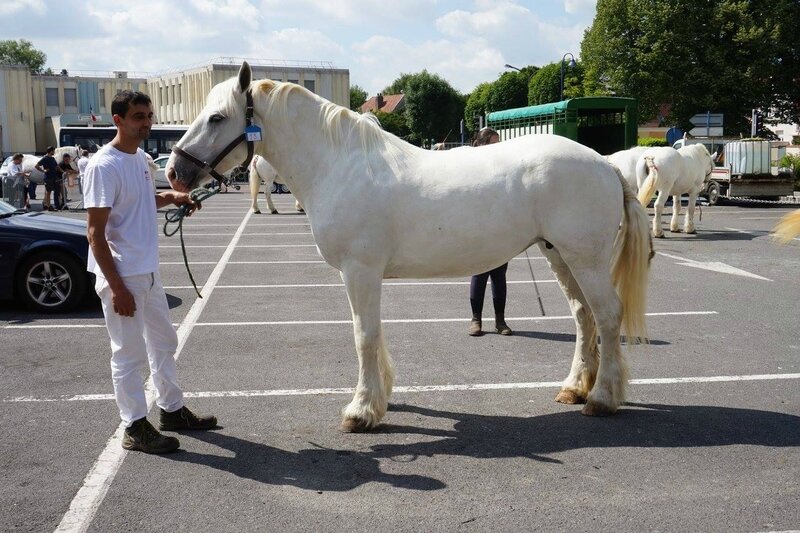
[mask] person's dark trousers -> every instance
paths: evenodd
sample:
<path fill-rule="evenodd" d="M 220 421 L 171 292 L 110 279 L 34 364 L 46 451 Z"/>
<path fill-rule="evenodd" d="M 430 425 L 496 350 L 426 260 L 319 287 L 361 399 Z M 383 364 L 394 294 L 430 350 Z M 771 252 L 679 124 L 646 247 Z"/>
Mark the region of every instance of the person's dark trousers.
<path fill-rule="evenodd" d="M 56 180 L 53 192 L 54 197 L 53 199 L 53 203 L 56 209 L 63 209 L 65 202 L 64 194 L 63 180 Z"/>
<path fill-rule="evenodd" d="M 488 272 L 471 277 L 470 292 L 470 301 L 473 317 L 478 318 L 482 316 L 483 303 L 488 279 L 491 278 L 492 286 L 493 303 L 496 317 L 504 317 L 507 291 L 506 282 L 506 273 L 508 262 Z"/>
<path fill-rule="evenodd" d="M 37 184 L 31 181 L 30 181 L 28 185 L 27 190 L 28 197 L 31 201 L 36 199 L 36 190 Z"/>

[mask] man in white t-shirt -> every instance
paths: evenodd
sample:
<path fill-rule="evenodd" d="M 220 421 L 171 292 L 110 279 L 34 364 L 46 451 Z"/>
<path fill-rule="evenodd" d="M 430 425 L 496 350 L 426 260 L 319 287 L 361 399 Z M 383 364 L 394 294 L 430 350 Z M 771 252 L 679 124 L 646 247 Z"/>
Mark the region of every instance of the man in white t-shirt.
<path fill-rule="evenodd" d="M 12 156 L 12 160 L 8 167 L 8 176 L 14 180 L 12 184 L 12 190 L 10 200 L 15 207 L 19 207 L 19 203 L 24 203 L 23 208 L 28 211 L 30 208 L 25 180 L 30 177 L 31 173 L 30 171 L 25 172 L 23 169 L 23 161 L 24 157 L 22 153 L 17 153 Z"/>
<path fill-rule="evenodd" d="M 84 149 L 81 152 L 80 158 L 78 159 L 77 164 L 79 174 L 78 177 L 78 183 L 79 191 L 81 195 L 83 194 L 82 181 L 85 174 L 86 168 L 88 164 L 89 158 L 89 151 Z"/>
<path fill-rule="evenodd" d="M 149 366 L 160 411 L 159 430 L 205 430 L 215 428 L 218 420 L 212 416 L 197 416 L 184 406 L 182 391 L 177 382 L 174 354 L 179 341 L 171 322 L 166 297 L 159 274 L 157 208 L 169 205 L 191 205 L 191 212 L 200 207 L 187 193 L 167 191 L 154 194 L 152 179 L 140 142 L 149 136 L 153 118 L 152 103 L 145 93 L 123 90 L 114 99 L 111 110 L 117 133 L 114 139 L 93 156 L 86 167 L 83 180 L 84 204 L 87 210 L 87 235 L 90 246 L 88 268 L 97 278 L 95 289 L 101 300 L 112 349 L 111 366 L 115 397 L 125 429 L 122 448 L 150 453 L 164 453 L 176 450 L 180 445 L 176 438 L 162 435 L 146 419 L 148 408 L 140 372 Z"/>

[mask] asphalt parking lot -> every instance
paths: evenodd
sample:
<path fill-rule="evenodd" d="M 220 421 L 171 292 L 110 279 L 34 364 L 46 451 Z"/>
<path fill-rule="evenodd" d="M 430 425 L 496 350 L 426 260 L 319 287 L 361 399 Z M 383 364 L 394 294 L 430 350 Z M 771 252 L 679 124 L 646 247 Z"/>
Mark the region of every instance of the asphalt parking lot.
<path fill-rule="evenodd" d="M 515 336 L 468 337 L 468 280 L 387 280 L 383 294 L 384 327 L 397 372 L 392 404 L 379 430 L 365 434 L 339 433 L 339 411 L 349 400 L 358 375 L 349 308 L 339 274 L 317 256 L 306 215 L 296 213 L 291 195 L 273 195 L 281 215 L 248 215 L 249 197 L 244 191 L 215 196 L 185 224 L 186 249 L 206 298 L 198 301 L 184 269 L 178 238 L 161 238 L 161 270 L 181 343 L 178 354 L 179 374 L 190 408 L 218 415 L 222 428 L 209 433 L 179 435 L 182 450 L 166 457 L 122 452 L 110 377 L 108 340 L 97 304 L 63 316 L 32 315 L 7 303 L 1 304 L 0 407 L 0 531 L 86 530 L 91 531 L 550 531 L 780 531 L 800 528 L 800 275 L 800 240 L 779 247 L 767 233 L 789 208 L 726 206 L 704 207 L 697 235 L 671 234 L 656 242 L 648 304 L 650 345 L 628 351 L 632 380 L 628 404 L 611 418 L 582 417 L 579 407 L 552 402 L 573 358 L 575 330 L 566 301 L 536 247 L 510 262 L 507 317 Z M 487 294 L 484 322 L 491 324 L 491 303 Z"/>

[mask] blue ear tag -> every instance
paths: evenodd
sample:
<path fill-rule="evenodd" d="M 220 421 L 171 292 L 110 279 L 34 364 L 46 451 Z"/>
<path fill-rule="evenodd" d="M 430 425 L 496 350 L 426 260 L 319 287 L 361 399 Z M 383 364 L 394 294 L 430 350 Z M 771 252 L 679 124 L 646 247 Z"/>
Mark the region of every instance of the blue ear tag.
<path fill-rule="evenodd" d="M 254 125 L 245 128 L 246 141 L 250 142 L 261 141 L 262 139 L 262 129 L 258 126 Z"/>

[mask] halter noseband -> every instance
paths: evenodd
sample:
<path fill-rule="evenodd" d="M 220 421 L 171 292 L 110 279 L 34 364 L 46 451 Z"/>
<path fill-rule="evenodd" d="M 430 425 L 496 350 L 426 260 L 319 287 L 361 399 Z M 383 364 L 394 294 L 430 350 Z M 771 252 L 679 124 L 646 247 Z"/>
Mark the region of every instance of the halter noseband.
<path fill-rule="evenodd" d="M 240 166 L 246 168 L 250 163 L 254 154 L 254 147 L 255 141 L 249 140 L 246 131 L 229 143 L 217 156 L 211 163 L 202 160 L 190 154 L 178 146 L 174 146 L 172 149 L 177 155 L 189 161 L 202 170 L 205 171 L 222 184 L 227 183 L 227 179 L 214 168 L 233 150 L 242 142 L 247 143 L 247 157 Z M 246 90 L 246 108 L 245 112 L 246 124 L 246 128 L 253 126 L 252 120 L 254 115 L 254 104 L 251 89 Z"/>

